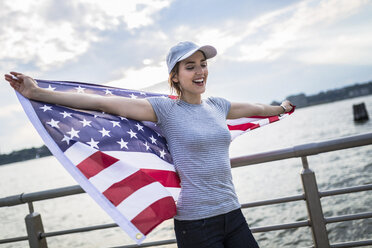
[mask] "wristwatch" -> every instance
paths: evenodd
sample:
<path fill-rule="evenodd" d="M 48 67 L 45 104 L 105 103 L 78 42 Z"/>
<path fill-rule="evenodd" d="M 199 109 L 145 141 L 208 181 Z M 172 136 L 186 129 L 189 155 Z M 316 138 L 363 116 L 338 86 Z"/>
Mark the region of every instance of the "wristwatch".
<path fill-rule="evenodd" d="M 279 106 L 282 107 L 284 111 L 283 113 L 286 113 L 286 108 L 282 105 Z"/>

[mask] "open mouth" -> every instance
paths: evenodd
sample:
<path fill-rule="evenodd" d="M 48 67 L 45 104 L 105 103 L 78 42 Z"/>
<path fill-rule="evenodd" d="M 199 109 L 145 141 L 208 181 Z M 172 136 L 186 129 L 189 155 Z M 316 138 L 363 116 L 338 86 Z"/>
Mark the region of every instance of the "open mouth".
<path fill-rule="evenodd" d="M 202 86 L 204 83 L 204 79 L 196 79 L 198 80 L 193 80 L 193 84 L 194 83 L 199 86 Z"/>

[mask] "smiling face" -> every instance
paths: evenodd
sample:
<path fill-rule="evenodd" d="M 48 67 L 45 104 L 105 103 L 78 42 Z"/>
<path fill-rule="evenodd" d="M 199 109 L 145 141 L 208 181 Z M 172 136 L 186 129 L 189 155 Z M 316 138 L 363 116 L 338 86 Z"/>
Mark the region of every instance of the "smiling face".
<path fill-rule="evenodd" d="M 180 89 L 181 87 L 182 94 L 181 98 L 186 101 L 192 103 L 196 101 L 201 100 L 201 94 L 205 92 L 206 83 L 208 74 L 207 62 L 203 53 L 198 51 L 192 55 L 184 60 L 180 61 L 179 64 L 178 73 L 173 77 L 173 81 L 180 84 Z"/>

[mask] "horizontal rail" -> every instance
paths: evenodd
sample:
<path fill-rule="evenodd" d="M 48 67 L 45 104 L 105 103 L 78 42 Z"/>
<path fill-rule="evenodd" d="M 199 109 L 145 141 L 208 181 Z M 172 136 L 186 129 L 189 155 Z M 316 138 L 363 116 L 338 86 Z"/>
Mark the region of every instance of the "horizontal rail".
<path fill-rule="evenodd" d="M 252 155 L 243 156 L 234 158 L 231 159 L 231 167 L 240 167 L 242 166 L 268 162 L 298 157 L 303 157 L 338 150 L 345 149 L 372 144 L 372 133 L 363 134 L 331 140 L 321 142 L 311 143 L 296 146 L 267 152 L 259 153 Z"/>
<path fill-rule="evenodd" d="M 260 227 L 250 228 L 251 232 L 254 233 L 263 232 L 280 230 L 296 228 L 310 226 L 310 222 L 308 221 L 301 221 L 297 222 L 289 223 L 274 225 Z"/>
<path fill-rule="evenodd" d="M 10 243 L 22 241 L 28 240 L 28 236 L 23 236 L 21 237 L 17 237 L 5 239 L 0 240 L 0 244 Z"/>
<path fill-rule="evenodd" d="M 372 144 L 372 133 L 359 135 L 320 142 L 314 143 L 310 143 L 289 148 L 276 150 L 268 152 L 252 155 L 234 158 L 231 159 L 231 166 L 236 167 L 285 159 L 306 156 L 326 152 L 343 149 Z M 78 185 L 72 186 L 54 189 L 31 193 L 24 193 L 3 198 L 0 198 L 0 207 L 19 205 L 24 203 L 60 197 L 76 194 L 84 193 L 83 189 Z"/>
<path fill-rule="evenodd" d="M 305 200 L 305 196 L 302 194 L 303 195 L 298 195 L 285 197 L 273 199 L 259 201 L 248 203 L 243 204 L 242 203 L 241 208 L 249 208 L 261 206 L 271 205 L 281 203 L 293 202 L 294 201 Z"/>
<path fill-rule="evenodd" d="M 45 237 L 49 237 L 62 235 L 76 233 L 80 232 L 84 232 L 102 229 L 117 227 L 118 225 L 114 223 L 110 224 L 107 224 L 92 226 L 73 229 L 58 231 L 45 233 L 41 233 L 40 236 L 44 238 Z M 252 233 L 261 232 L 273 231 L 280 230 L 295 228 L 310 226 L 310 222 L 308 221 L 303 221 L 274 225 L 259 227 L 251 228 Z M 332 217 L 325 218 L 326 223 L 332 223 L 337 222 L 354 220 L 359 219 L 372 218 L 372 212 L 363 213 L 348 215 Z M 148 247 L 146 246 L 133 246 L 136 247 Z M 124 247 L 132 247 L 130 246 L 121 246 Z M 159 243 L 160 245 L 165 243 Z M 154 245 L 153 243 L 150 244 Z"/>
<path fill-rule="evenodd" d="M 150 247 L 163 245 L 174 244 L 176 243 L 176 239 L 171 239 L 167 240 L 157 241 L 144 243 L 140 245 L 130 245 L 120 246 L 110 247 L 113 248 L 135 248 Z"/>
<path fill-rule="evenodd" d="M 328 223 L 332 223 L 345 221 L 349 221 L 353 220 L 362 219 L 372 218 L 372 212 L 364 212 L 366 213 L 361 213 L 355 214 L 345 215 L 333 217 L 329 217 L 325 218 L 325 222 L 328 224 Z"/>
<path fill-rule="evenodd" d="M 360 241 L 356 241 L 341 243 L 333 244 L 329 247 L 334 248 L 342 248 L 355 247 L 359 247 L 363 246 L 372 245 L 372 240 L 364 240 Z"/>
<path fill-rule="evenodd" d="M 95 230 L 105 229 L 110 228 L 117 227 L 119 226 L 115 223 L 111 223 L 113 224 L 106 224 L 91 226 L 79 228 L 65 230 L 52 232 L 42 233 L 41 232 L 40 237 L 44 238 L 47 237 L 57 236 L 75 233 L 92 231 Z"/>
<path fill-rule="evenodd" d="M 0 207 L 11 206 L 22 204 L 30 202 L 43 200 L 55 198 L 72 195 L 76 194 L 85 193 L 85 192 L 79 185 L 75 185 L 73 186 L 63 187 L 59 188 L 42 191 L 35 192 L 31 193 L 24 193 L 7 197 L 3 198 L 0 198 Z"/>
<path fill-rule="evenodd" d="M 365 184 L 367 185 L 357 186 L 351 187 L 338 189 L 334 190 L 325 191 L 321 192 L 319 192 L 320 197 L 324 197 L 338 195 L 342 194 L 359 192 L 363 191 L 372 190 L 372 184 Z"/>

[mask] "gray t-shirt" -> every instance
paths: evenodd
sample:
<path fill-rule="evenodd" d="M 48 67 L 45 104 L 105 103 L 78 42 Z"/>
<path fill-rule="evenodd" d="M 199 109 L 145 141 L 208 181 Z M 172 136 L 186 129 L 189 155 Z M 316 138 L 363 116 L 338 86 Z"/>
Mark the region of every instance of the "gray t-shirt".
<path fill-rule="evenodd" d="M 176 170 L 179 175 L 181 182 L 181 190 L 177 205 L 177 215 L 174 217 L 179 220 L 192 220 L 211 217 L 229 212 L 240 207 L 235 191 L 232 179 L 229 155 L 229 147 L 231 139 L 230 133 L 227 127 L 226 118 L 230 108 L 230 102 L 222 98 L 213 97 L 203 100 L 201 104 L 190 104 L 184 101 L 161 97 L 151 97 L 147 99 L 152 106 L 156 114 L 158 120 L 157 125 L 162 131 L 168 143 L 170 153 L 171 153 Z"/>

